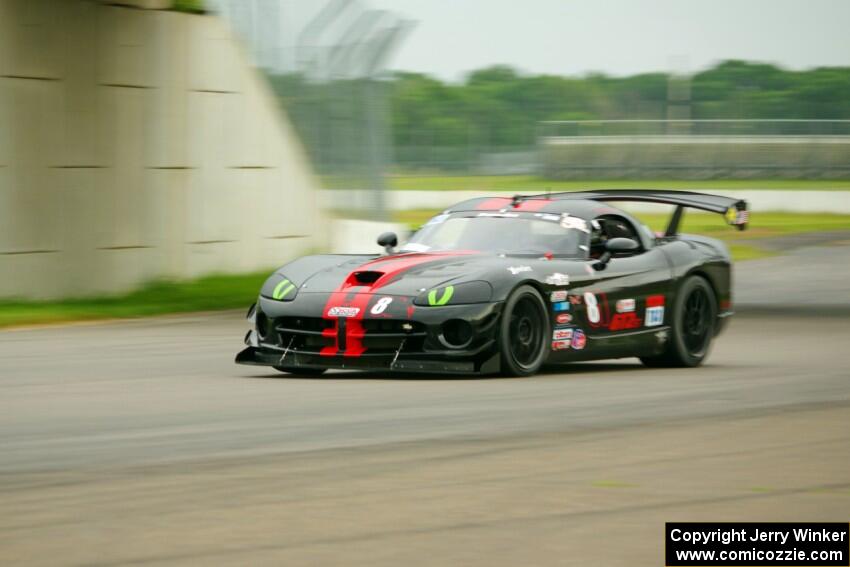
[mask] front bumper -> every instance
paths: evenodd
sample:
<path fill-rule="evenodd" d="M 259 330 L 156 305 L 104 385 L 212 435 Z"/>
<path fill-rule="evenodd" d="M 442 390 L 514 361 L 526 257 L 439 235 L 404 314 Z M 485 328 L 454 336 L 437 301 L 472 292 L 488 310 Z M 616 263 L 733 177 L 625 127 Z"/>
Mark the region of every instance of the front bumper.
<path fill-rule="evenodd" d="M 318 293 L 314 299 L 302 294 L 293 302 L 282 302 L 260 298 L 257 311 L 257 324 L 245 338 L 247 347 L 238 354 L 235 361 L 240 364 L 272 366 L 294 371 L 300 369 L 353 369 L 366 371 L 455 374 L 490 374 L 499 372 L 498 323 L 503 303 L 493 303 L 426 307 L 412 306 L 412 298 L 405 298 L 410 308 L 380 317 L 367 315 L 358 321 L 315 316 L 324 312 L 324 300 Z M 461 348 L 452 348 L 443 338 L 444 322 L 457 319 L 468 322 L 472 332 L 472 339 Z"/>
<path fill-rule="evenodd" d="M 273 349 L 269 347 L 247 347 L 237 355 L 236 362 L 240 364 L 270 366 L 295 370 L 300 368 L 309 369 L 330 369 L 392 372 L 454 374 L 490 374 L 499 372 L 499 354 L 490 353 L 488 357 L 481 359 L 479 355 L 487 351 L 492 351 L 492 343 L 477 351 L 434 353 L 399 353 L 398 357 L 391 355 L 365 353 L 357 357 L 333 356 L 323 356 L 317 352 L 289 351 Z"/>

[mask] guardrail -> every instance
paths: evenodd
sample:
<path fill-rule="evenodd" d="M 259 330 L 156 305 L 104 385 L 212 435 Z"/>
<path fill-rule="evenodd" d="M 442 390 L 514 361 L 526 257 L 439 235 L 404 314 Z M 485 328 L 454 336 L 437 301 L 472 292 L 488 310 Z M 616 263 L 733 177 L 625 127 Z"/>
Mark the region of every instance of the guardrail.
<path fill-rule="evenodd" d="M 539 170 L 544 176 L 558 179 L 611 178 L 845 178 L 850 176 L 850 120 L 790 120 L 603 120 L 542 122 L 539 126 L 538 142 Z"/>
<path fill-rule="evenodd" d="M 761 119 L 716 119 L 694 120 L 685 119 L 665 120 L 634 120 L 543 121 L 539 123 L 538 135 L 541 139 L 566 137 L 681 136 L 712 136 L 747 137 L 802 136 L 807 137 L 830 136 L 850 136 L 850 120 Z"/>

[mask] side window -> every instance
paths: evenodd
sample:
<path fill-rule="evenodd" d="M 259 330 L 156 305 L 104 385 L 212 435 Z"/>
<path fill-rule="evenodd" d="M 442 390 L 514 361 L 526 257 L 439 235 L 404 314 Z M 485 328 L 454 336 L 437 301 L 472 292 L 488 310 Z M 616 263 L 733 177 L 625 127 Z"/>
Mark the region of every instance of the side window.
<path fill-rule="evenodd" d="M 609 240 L 615 238 L 628 238 L 636 241 L 642 246 L 630 255 L 642 254 L 645 250 L 641 239 L 635 226 L 627 219 L 618 215 L 606 214 L 608 215 L 602 215 L 594 219 L 593 228 L 591 235 L 591 257 L 598 258 L 605 250 L 605 243 Z"/>

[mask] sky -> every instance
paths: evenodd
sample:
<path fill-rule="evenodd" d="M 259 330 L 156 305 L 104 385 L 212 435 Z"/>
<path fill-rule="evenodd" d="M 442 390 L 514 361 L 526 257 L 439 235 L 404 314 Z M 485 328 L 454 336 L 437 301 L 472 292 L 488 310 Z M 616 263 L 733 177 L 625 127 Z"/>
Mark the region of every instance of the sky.
<path fill-rule="evenodd" d="M 697 72 L 721 60 L 734 58 L 775 63 L 788 68 L 801 69 L 822 66 L 850 66 L 850 0 L 363 0 L 368 7 L 386 9 L 417 23 L 388 65 L 394 69 L 423 72 L 456 81 L 471 70 L 494 64 L 507 64 L 531 73 L 574 75 L 595 71 L 618 75 L 655 71 Z"/>

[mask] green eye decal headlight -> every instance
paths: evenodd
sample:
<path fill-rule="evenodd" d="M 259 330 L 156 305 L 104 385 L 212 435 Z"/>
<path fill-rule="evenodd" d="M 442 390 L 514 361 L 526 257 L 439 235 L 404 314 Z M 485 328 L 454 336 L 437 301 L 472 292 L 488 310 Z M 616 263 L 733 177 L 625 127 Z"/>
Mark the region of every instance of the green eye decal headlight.
<path fill-rule="evenodd" d="M 439 306 L 447 304 L 451 298 L 453 294 L 454 290 L 454 286 L 450 285 L 445 287 L 442 291 L 442 295 L 437 299 L 437 289 L 433 289 L 428 292 L 428 304 L 431 306 Z"/>
<path fill-rule="evenodd" d="M 264 297 L 274 299 L 280 301 L 290 301 L 294 299 L 297 293 L 297 285 L 293 282 L 281 274 L 275 273 L 265 281 L 260 293 Z"/>
<path fill-rule="evenodd" d="M 459 284 L 442 286 L 430 289 L 423 292 L 415 298 L 414 305 L 435 307 L 479 303 L 484 303 L 490 301 L 492 297 L 492 288 L 488 282 L 480 281 L 476 281 Z"/>

